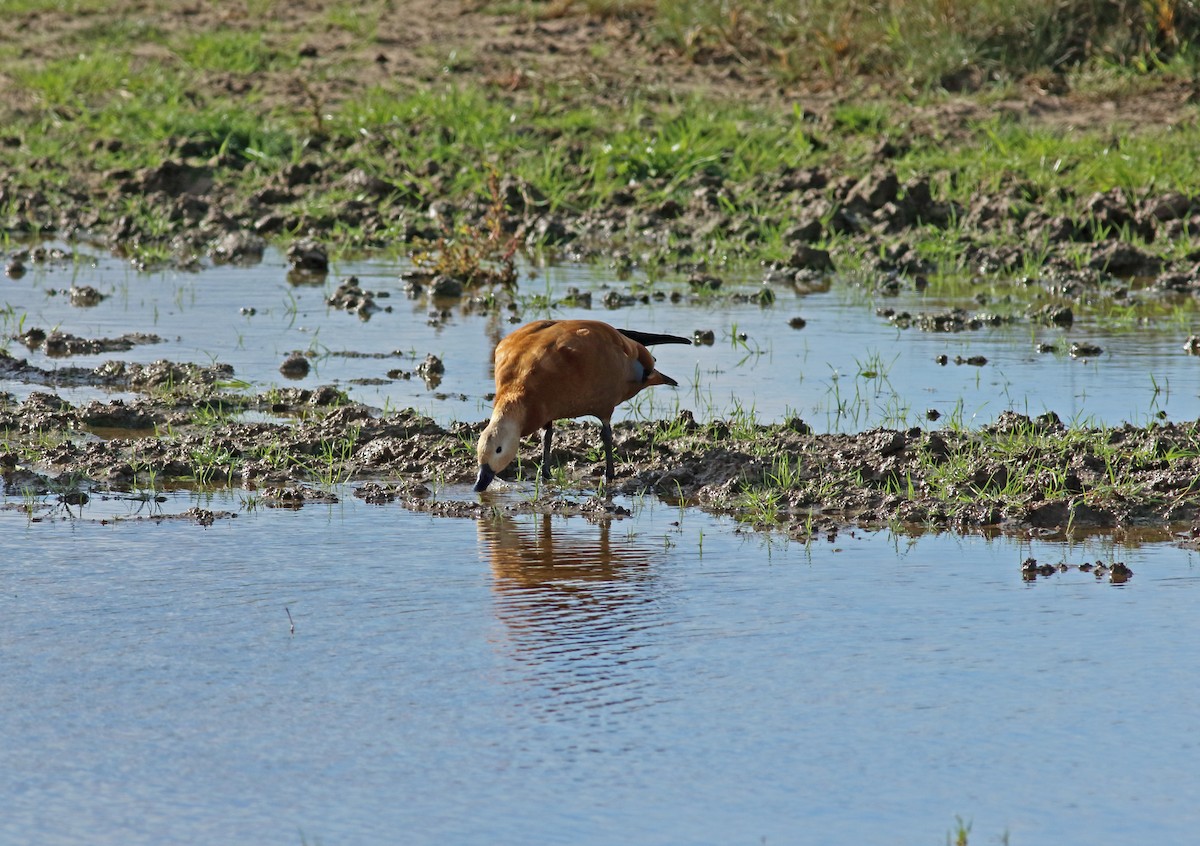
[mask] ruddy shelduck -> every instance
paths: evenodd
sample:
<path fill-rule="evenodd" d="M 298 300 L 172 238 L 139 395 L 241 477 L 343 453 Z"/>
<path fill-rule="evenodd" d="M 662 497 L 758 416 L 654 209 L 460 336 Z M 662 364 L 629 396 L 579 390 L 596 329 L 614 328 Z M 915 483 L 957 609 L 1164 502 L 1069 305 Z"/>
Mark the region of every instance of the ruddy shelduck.
<path fill-rule="evenodd" d="M 474 490 L 480 492 L 515 458 L 521 438 L 544 428 L 541 473 L 548 479 L 553 423 L 559 419 L 593 415 L 600 420 L 605 456 L 605 479 L 611 481 L 614 477 L 611 418 L 616 406 L 648 387 L 659 385 L 677 386 L 678 382 L 655 369 L 655 360 L 645 346 L 662 343 L 692 344 L 688 338 L 618 329 L 597 320 L 543 320 L 524 325 L 502 340 L 495 350 L 494 363 L 496 390 L 492 417 L 480 436 L 477 449 L 479 470 Z"/>

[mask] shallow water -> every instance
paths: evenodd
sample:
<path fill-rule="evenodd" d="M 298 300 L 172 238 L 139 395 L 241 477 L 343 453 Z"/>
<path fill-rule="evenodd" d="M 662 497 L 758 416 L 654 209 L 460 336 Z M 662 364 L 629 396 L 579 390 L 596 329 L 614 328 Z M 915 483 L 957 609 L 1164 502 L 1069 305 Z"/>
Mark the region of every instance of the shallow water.
<path fill-rule="evenodd" d="M 1101 539 L 1075 546 L 942 536 L 911 541 L 861 532 L 808 546 L 736 531 L 734 523 L 644 500 L 621 500 L 635 515 L 605 527 L 574 518 L 442 519 L 364 504 L 345 493 L 342 503 L 291 510 L 247 509 L 239 496 L 167 495 L 161 515 L 197 506 L 240 513 L 204 528 L 191 521 L 116 520 L 112 502 L 30 523 L 17 511 L 0 512 L 2 608 L 0 843 L 170 843 L 941 843 L 958 815 L 972 823 L 972 842 L 1053 843 L 1189 842 L 1200 822 L 1200 775 L 1194 731 L 1200 670 L 1192 646 L 1200 630 L 1194 609 L 1200 574 L 1194 555 L 1166 545 L 1118 548 Z M 1019 565 L 1030 554 L 1046 562 L 1124 559 L 1136 574 L 1121 587 L 1076 570 L 1025 583 Z"/>
<path fill-rule="evenodd" d="M 877 425 L 925 425 L 929 408 L 968 424 L 987 423 L 1007 408 L 1033 415 L 1052 410 L 1065 420 L 1145 424 L 1161 410 L 1174 420 L 1200 417 L 1200 397 L 1194 386 L 1199 361 L 1181 350 L 1188 329 L 1177 320 L 1129 331 L 1104 330 L 1082 318 L 1069 331 L 1016 324 L 954 335 L 895 329 L 874 313 L 875 304 L 917 312 L 975 303 L 923 299 L 914 294 L 871 302 L 864 293 L 841 289 L 803 296 L 781 287 L 773 307 L 721 300 L 679 305 L 659 301 L 610 311 L 599 303 L 608 288 L 629 289 L 600 266 L 524 267 L 520 292 L 557 301 L 571 285 L 594 293 L 594 308 L 524 309 L 521 321 L 543 316 L 599 318 L 620 326 L 692 336 L 695 330 L 713 330 L 714 345 L 657 347 L 660 368 L 680 381 L 680 389 L 647 391 L 616 417 L 669 416 L 684 407 L 704 421 L 752 409 L 762 421 L 778 421 L 797 413 L 818 431 L 857 431 Z M 466 314 L 456 306 L 442 325 L 429 325 L 430 301 L 407 299 L 399 273 L 410 269 L 406 260 L 344 262 L 318 284 L 290 284 L 283 256 L 271 250 L 259 266 L 217 266 L 196 273 L 173 270 L 140 274 L 118 259 L 80 249 L 80 261 L 34 267 L 21 280 L 5 280 L 0 336 L 35 326 L 92 338 L 137 331 L 159 333 L 166 341 L 121 352 L 52 360 L 39 351 L 27 354 L 31 362 L 45 368 L 64 363 L 93 366 L 105 360 L 224 362 L 259 391 L 276 384 L 339 384 L 355 398 L 381 408 L 416 407 L 441 422 L 484 419 L 490 412 L 492 345 L 510 328 L 507 315 Z M 389 293 L 376 304 L 393 309 L 364 320 L 324 304 L 339 280 L 356 274 L 365 289 Z M 442 358 L 447 372 L 439 387 L 427 387 L 420 378 L 390 379 L 389 370 L 413 371 L 429 352 Z M 1065 348 L 1076 339 L 1099 344 L 1105 352 L 1093 361 L 1034 351 L 1035 341 L 1051 341 Z M 277 368 L 292 350 L 313 350 L 313 372 L 295 383 L 282 377 Z M 90 309 L 71 306 L 64 292 L 73 284 L 97 287 L 108 298 Z M 58 391 L 72 402 L 102 394 L 91 388 Z M 977 354 L 988 358 L 983 367 L 952 363 Z M 8 383 L 0 386 L 22 397 L 35 387 Z M 661 282 L 655 286 L 666 293 L 686 285 Z M 798 331 L 787 324 L 802 315 L 808 324 Z M 26 355 L 22 345 L 10 341 L 10 353 Z M 730 289 L 755 290 L 751 280 L 739 286 Z"/>
<path fill-rule="evenodd" d="M 1191 727 L 1198 717 L 1195 600 L 1200 578 L 1195 555 L 1164 543 L 1119 546 L 1101 535 L 1068 548 L 1051 542 L 850 533 L 806 547 L 651 499 L 621 501 L 634 515 L 605 527 L 577 518 L 440 519 L 362 503 L 344 489 L 339 505 L 268 510 L 246 493 L 161 492 L 141 499 L 95 493 L 85 506 L 8 496 L 0 513 L 0 749 L 0 842 L 75 843 L 893 843 L 942 842 L 958 815 L 972 822 L 972 842 L 1053 843 L 1188 842 L 1200 822 L 1200 772 Z M 686 407 L 703 420 L 753 409 L 762 421 L 800 414 L 820 432 L 923 422 L 927 407 L 978 424 L 1008 409 L 1114 423 L 1200 416 L 1179 324 L 1121 334 L 1079 321 L 1070 333 L 1013 326 L 945 336 L 890 328 L 860 294 L 840 290 L 804 296 L 781 290 L 774 308 L 733 302 L 553 310 L 654 332 L 715 331 L 714 346 L 658 348 L 660 364 L 682 387 L 647 392 L 621 415 L 664 416 Z M 442 326 L 429 325 L 429 302 L 404 297 L 400 262 L 343 263 L 321 285 L 292 285 L 278 252 L 256 267 L 138 273 L 110 256 L 40 268 L 3 286 L 2 336 L 35 326 L 90 338 L 156 331 L 164 343 L 63 361 L 28 352 L 32 364 L 94 365 L 111 358 L 229 363 L 256 391 L 284 383 L 277 366 L 295 348 L 318 352 L 304 386 L 336 383 L 377 408 L 417 407 L 443 422 L 486 418 L 490 351 L 508 323 L 455 310 Z M 1049 563 L 1125 560 L 1136 576 L 1119 587 L 1078 569 L 1024 583 L 1019 564 L 1031 555 Z M 572 284 L 601 296 L 608 274 L 594 267 L 538 268 L 522 289 L 557 298 Z M 392 310 L 363 321 L 323 304 L 339 280 L 352 272 Z M 1096 362 L 1033 353 L 1034 340 L 1097 341 L 1106 351 Z M 384 377 L 391 368 L 411 370 L 430 352 L 446 362 L 442 385 Z M 94 308 L 71 307 L 63 290 L 90 284 L 109 296 Z M 207 528 L 179 516 L 190 508 L 233 511 Z M 986 367 L 935 363 L 938 354 L 988 357 Z M 529 493 L 517 485 L 487 495 L 501 509 Z M 54 390 L 73 402 L 111 395 L 84 387 Z M 884 304 L 916 311 L 946 306 L 898 297 Z M 0 389 L 21 396 L 46 387 L 4 382 Z"/>

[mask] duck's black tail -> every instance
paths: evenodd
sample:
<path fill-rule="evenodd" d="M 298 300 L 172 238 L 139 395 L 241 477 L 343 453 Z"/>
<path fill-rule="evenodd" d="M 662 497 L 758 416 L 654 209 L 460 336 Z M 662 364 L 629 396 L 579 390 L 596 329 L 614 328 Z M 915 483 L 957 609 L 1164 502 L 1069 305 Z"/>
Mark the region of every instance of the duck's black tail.
<path fill-rule="evenodd" d="M 635 330 L 621 329 L 617 329 L 620 333 L 633 340 L 646 346 L 658 344 L 694 344 L 691 339 L 673 335 L 640 332 Z"/>

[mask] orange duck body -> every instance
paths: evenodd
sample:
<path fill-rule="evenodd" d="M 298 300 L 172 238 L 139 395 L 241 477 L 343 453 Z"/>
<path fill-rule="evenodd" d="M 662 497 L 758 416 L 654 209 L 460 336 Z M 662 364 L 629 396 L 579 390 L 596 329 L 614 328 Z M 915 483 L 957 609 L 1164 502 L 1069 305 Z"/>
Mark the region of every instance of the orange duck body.
<path fill-rule="evenodd" d="M 611 416 L 616 406 L 652 385 L 677 385 L 676 381 L 655 369 L 655 360 L 645 345 L 660 343 L 692 343 L 687 338 L 617 329 L 603 322 L 587 320 L 544 320 L 526 324 L 501 341 L 494 356 L 496 392 L 492 417 L 480 438 L 478 448 L 479 474 L 474 490 L 481 491 L 515 458 L 520 438 L 544 428 L 542 474 L 547 477 L 553 422 L 558 419 L 591 416 L 599 418 L 606 456 L 605 479 L 613 479 Z"/>

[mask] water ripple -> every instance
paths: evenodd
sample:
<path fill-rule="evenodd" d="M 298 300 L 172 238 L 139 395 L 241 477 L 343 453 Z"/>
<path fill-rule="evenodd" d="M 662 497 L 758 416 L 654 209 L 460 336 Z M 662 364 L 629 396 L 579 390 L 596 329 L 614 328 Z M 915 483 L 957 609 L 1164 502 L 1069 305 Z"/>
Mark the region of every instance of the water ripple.
<path fill-rule="evenodd" d="M 652 632 L 664 626 L 666 613 L 655 565 L 661 561 L 661 550 L 619 535 L 608 522 L 569 528 L 548 515 L 522 519 L 503 517 L 478 522 L 478 532 L 492 569 L 496 616 L 502 625 L 501 648 L 511 659 L 508 682 L 526 689 L 529 698 L 522 705 L 547 718 L 568 718 L 577 711 L 595 709 L 620 713 L 642 709 L 655 700 L 651 669 L 660 659 Z"/>

